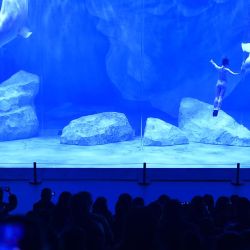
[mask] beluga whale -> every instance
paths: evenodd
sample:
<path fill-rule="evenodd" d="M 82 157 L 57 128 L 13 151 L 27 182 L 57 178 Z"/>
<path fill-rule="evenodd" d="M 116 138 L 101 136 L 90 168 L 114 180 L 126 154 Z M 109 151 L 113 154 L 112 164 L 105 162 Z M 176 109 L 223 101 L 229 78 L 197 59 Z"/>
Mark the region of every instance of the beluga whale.
<path fill-rule="evenodd" d="M 250 70 L 250 43 L 242 43 L 241 45 L 243 52 L 246 52 L 247 54 L 247 58 L 243 61 L 242 66 L 242 70 L 246 70 L 244 71 L 249 72 Z"/>
<path fill-rule="evenodd" d="M 32 33 L 25 25 L 28 15 L 28 0 L 2 0 L 2 4 L 0 12 L 0 47 L 1 47 L 17 37 L 19 35 L 20 35 L 25 38 L 29 38 Z"/>

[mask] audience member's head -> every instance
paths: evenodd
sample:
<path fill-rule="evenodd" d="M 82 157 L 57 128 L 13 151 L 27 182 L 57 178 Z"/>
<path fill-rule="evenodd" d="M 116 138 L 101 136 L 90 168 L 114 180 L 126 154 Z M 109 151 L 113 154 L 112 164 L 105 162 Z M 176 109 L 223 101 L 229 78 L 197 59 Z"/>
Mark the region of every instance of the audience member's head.
<path fill-rule="evenodd" d="M 86 215 L 90 213 L 92 205 L 92 197 L 90 193 L 88 192 L 80 192 L 72 196 L 71 200 L 71 204 L 72 214 L 74 216 L 81 216 L 79 217 Z"/>
<path fill-rule="evenodd" d="M 8 212 L 13 211 L 15 209 L 16 209 L 18 203 L 17 196 L 14 194 L 10 194 L 8 198 L 8 202 L 7 209 L 8 207 Z"/>
<path fill-rule="evenodd" d="M 108 212 L 109 212 L 107 203 L 107 199 L 104 197 L 98 197 L 93 204 L 93 208 L 92 209 L 94 213 L 101 214 L 103 215 L 107 213 Z"/>
<path fill-rule="evenodd" d="M 175 199 L 171 200 L 170 200 L 164 208 L 163 210 L 162 219 L 165 221 L 173 223 L 182 219 L 183 216 L 182 209 L 180 202 L 177 200 L 173 200 Z"/>
<path fill-rule="evenodd" d="M 168 205 L 166 204 L 170 201 L 170 197 L 164 194 L 162 194 L 162 196 L 161 194 L 157 200 L 159 204 L 163 207 L 166 205 Z"/>
<path fill-rule="evenodd" d="M 203 197 L 203 200 L 209 212 L 212 213 L 214 209 L 214 200 L 213 196 L 209 194 L 205 194 Z"/>
<path fill-rule="evenodd" d="M 144 207 L 145 203 L 144 205 L 144 199 L 141 197 L 137 197 L 132 200 L 132 204 L 133 208 L 137 208 Z"/>
<path fill-rule="evenodd" d="M 120 216 L 119 215 L 121 214 L 128 213 L 128 212 L 131 208 L 132 204 L 132 199 L 131 195 L 127 193 L 124 193 L 120 195 L 116 204 L 115 209 L 116 215 Z"/>
<path fill-rule="evenodd" d="M 231 194 L 230 199 L 231 203 L 234 204 L 232 203 L 237 203 L 240 197 L 238 196 L 240 195 L 234 195 L 236 194 L 232 195 Z"/>
<path fill-rule="evenodd" d="M 201 219 L 206 216 L 208 212 L 206 206 L 206 205 L 202 196 L 197 196 L 199 195 L 195 196 L 194 196 L 191 201 L 190 206 L 191 211 L 193 219 Z"/>
<path fill-rule="evenodd" d="M 45 202 L 47 202 L 51 201 L 52 197 L 52 190 L 49 188 L 44 188 L 41 192 L 41 200 Z"/>
<path fill-rule="evenodd" d="M 61 193 L 58 199 L 57 206 L 60 207 L 69 207 L 71 198 L 72 196 L 73 195 L 69 192 L 64 191 L 64 192 Z"/>
<path fill-rule="evenodd" d="M 218 198 L 215 205 L 215 208 L 217 212 L 222 212 L 226 210 L 228 210 L 228 209 L 230 206 L 231 202 L 229 198 L 225 196 L 222 196 Z"/>

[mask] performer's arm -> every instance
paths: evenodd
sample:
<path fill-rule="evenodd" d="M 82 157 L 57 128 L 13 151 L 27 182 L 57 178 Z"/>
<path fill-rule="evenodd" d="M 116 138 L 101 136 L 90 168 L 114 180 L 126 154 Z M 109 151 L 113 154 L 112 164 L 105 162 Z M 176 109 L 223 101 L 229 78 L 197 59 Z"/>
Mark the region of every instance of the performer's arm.
<path fill-rule="evenodd" d="M 239 75 L 240 73 L 233 72 L 233 71 L 228 68 L 226 68 L 227 71 L 233 75 Z"/>
<path fill-rule="evenodd" d="M 217 69 L 221 69 L 223 67 L 218 66 L 213 60 L 212 58 L 210 61 L 210 63 Z"/>

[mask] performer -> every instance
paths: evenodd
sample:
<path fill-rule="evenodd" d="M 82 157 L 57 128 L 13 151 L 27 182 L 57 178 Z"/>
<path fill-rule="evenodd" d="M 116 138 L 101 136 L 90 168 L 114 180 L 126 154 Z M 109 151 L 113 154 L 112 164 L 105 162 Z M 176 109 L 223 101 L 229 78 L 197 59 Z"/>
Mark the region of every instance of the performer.
<path fill-rule="evenodd" d="M 218 66 L 213 60 L 213 59 L 210 60 L 211 64 L 217 69 L 218 73 L 218 80 L 216 86 L 216 94 L 214 102 L 214 105 L 213 116 L 217 116 L 219 111 L 221 107 L 222 101 L 224 97 L 226 91 L 227 81 L 227 76 L 228 72 L 233 75 L 239 75 L 239 73 L 236 73 L 234 72 L 228 68 L 229 64 L 229 59 L 227 58 L 223 58 L 222 61 L 222 66 Z"/>

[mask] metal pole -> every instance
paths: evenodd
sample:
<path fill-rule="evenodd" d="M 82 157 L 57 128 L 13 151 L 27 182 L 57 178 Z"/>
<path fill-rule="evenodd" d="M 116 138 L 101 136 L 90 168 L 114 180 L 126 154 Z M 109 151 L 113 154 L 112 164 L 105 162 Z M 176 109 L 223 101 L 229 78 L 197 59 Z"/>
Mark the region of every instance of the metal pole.
<path fill-rule="evenodd" d="M 240 163 L 237 163 L 236 174 L 236 178 L 235 182 L 232 183 L 233 185 L 238 186 L 242 185 L 242 183 L 240 183 Z"/>
<path fill-rule="evenodd" d="M 42 182 L 38 181 L 37 176 L 37 162 L 33 162 L 33 180 L 29 183 L 33 185 L 37 185 L 42 184 L 40 183 Z"/>
<path fill-rule="evenodd" d="M 236 177 L 236 185 L 240 185 L 240 163 L 237 163 Z"/>
<path fill-rule="evenodd" d="M 144 186 L 149 185 L 149 182 L 147 182 L 147 163 L 145 162 L 143 163 L 142 176 L 142 181 L 138 183 L 141 185 Z"/>

